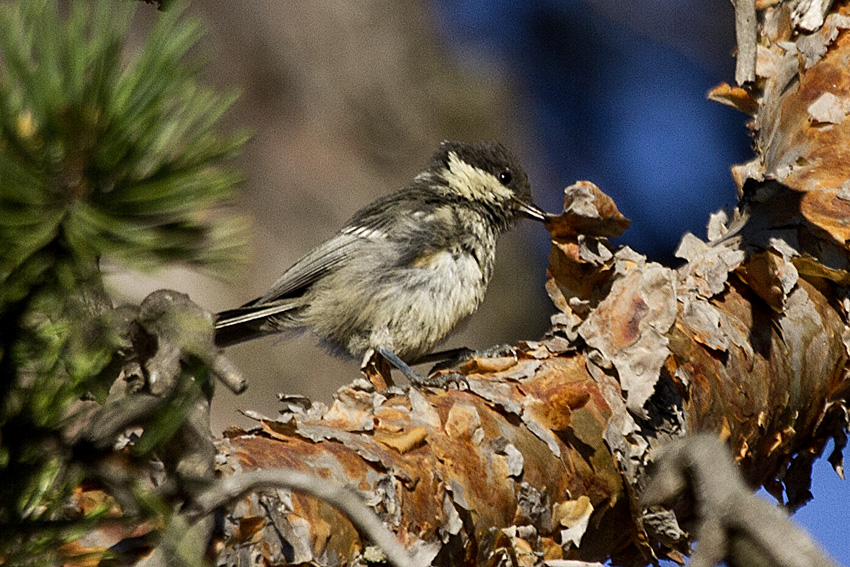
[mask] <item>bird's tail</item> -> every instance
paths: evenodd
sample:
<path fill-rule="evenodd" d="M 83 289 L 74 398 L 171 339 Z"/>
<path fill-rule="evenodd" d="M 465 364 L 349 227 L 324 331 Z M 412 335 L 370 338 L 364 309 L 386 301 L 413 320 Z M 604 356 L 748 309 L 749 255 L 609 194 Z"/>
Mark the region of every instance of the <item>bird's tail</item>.
<path fill-rule="evenodd" d="M 290 301 L 280 301 L 267 303 L 250 303 L 238 308 L 224 311 L 217 314 L 215 325 L 215 342 L 217 346 L 226 347 L 266 335 L 296 328 L 300 326 L 295 320 L 295 315 L 299 306 Z"/>

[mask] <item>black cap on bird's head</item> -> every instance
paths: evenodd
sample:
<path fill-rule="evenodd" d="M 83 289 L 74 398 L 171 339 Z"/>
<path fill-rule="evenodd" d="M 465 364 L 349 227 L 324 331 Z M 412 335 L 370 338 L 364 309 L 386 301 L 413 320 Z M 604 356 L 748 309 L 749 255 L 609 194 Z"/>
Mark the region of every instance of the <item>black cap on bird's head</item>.
<path fill-rule="evenodd" d="M 432 157 L 428 170 L 429 174 L 440 176 L 454 195 L 487 205 L 503 208 L 510 207 L 517 212 L 532 219 L 543 221 L 546 217 L 544 212 L 533 204 L 529 182 L 524 169 L 510 151 L 498 142 L 484 142 L 477 144 L 470 144 L 446 140 Z"/>

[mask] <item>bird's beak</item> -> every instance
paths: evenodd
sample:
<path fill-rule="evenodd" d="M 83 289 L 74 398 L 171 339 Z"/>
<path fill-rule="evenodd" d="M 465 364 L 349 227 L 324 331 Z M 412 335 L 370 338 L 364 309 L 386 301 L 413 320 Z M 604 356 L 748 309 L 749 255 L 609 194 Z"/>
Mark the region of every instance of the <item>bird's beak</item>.
<path fill-rule="evenodd" d="M 524 201 L 516 197 L 512 197 L 512 200 L 518 211 L 524 216 L 531 219 L 543 222 L 546 221 L 549 215 L 533 203 Z"/>

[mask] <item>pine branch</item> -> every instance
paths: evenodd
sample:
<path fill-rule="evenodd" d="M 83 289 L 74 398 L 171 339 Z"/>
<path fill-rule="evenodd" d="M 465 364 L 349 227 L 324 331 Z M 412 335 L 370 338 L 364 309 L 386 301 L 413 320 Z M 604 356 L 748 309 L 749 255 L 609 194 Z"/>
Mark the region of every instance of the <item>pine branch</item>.
<path fill-rule="evenodd" d="M 201 35 L 200 22 L 183 17 L 178 7 L 159 17 L 137 54 L 130 53 L 126 41 L 136 3 L 102 0 L 71 3 L 65 14 L 54 0 L 24 0 L 0 4 L 0 404 L 0 526 L 3 561 L 52 564 L 57 545 L 68 539 L 75 529 L 29 530 L 67 517 L 66 496 L 83 481 L 111 485 L 126 511 L 134 507 L 163 522 L 172 512 L 158 494 L 135 484 L 148 473 L 115 476 L 108 459 L 115 435 L 100 447 L 75 434 L 98 407 L 132 381 L 136 368 L 144 388 L 155 369 L 139 345 L 166 345 L 161 332 L 145 343 L 144 309 L 131 316 L 112 307 L 98 265 L 105 258 L 134 268 L 153 268 L 172 261 L 209 269 L 231 268 L 236 262 L 241 221 L 227 216 L 224 210 L 241 176 L 230 163 L 246 139 L 245 133 L 222 133 L 218 122 L 237 97 L 205 87 L 199 80 L 201 65 L 190 54 Z M 170 336 L 180 357 L 170 364 L 172 388 L 154 394 L 160 397 L 144 417 L 148 428 L 132 444 L 137 453 L 129 460 L 145 472 L 152 454 L 178 467 L 189 460 L 172 447 L 176 440 L 198 430 L 212 459 L 209 426 L 204 432 L 201 400 L 209 396 L 211 377 L 223 373 L 236 389 L 240 381 L 212 356 L 212 341 L 190 344 L 188 337 L 211 330 L 211 316 L 188 309 Z M 103 516 L 102 507 L 82 511 L 89 521 Z"/>

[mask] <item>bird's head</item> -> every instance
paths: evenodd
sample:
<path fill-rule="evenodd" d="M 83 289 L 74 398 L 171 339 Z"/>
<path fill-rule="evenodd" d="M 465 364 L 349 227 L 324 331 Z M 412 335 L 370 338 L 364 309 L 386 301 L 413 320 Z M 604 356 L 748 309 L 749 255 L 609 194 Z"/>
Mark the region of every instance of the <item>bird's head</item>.
<path fill-rule="evenodd" d="M 525 171 L 516 158 L 502 145 L 496 142 L 485 142 L 474 144 L 450 141 L 445 141 L 433 156 L 426 171 L 419 177 L 432 183 L 449 197 L 466 200 L 501 212 L 512 218 L 521 215 L 540 221 L 546 220 L 546 214 L 533 203 L 529 181 Z"/>

